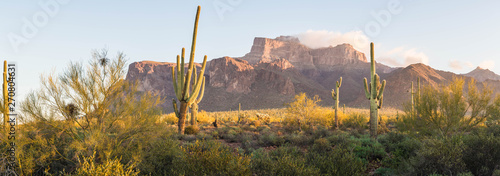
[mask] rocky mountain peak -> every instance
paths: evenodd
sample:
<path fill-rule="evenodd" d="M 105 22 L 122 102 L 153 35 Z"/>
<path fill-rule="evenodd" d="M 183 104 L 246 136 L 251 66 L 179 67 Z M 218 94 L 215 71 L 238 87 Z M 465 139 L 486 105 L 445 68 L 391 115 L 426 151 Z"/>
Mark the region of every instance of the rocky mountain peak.
<path fill-rule="evenodd" d="M 466 74 L 463 75 L 471 77 L 473 78 L 480 82 L 490 79 L 491 80 L 500 80 L 500 75 L 498 75 L 488 69 L 485 69 L 478 66 L 477 68 Z"/>

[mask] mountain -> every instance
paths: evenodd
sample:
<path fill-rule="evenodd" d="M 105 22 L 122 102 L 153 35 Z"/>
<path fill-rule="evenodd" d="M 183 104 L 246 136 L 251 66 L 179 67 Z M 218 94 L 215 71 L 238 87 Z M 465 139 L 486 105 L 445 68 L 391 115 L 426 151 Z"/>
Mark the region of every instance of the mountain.
<path fill-rule="evenodd" d="M 312 49 L 300 43 L 297 38 L 288 36 L 281 36 L 274 39 L 256 37 L 250 52 L 242 57 L 227 57 L 216 58 L 208 61 L 205 73 L 206 80 L 205 93 L 203 99 L 199 105 L 201 110 L 212 111 L 225 111 L 237 109 L 240 102 L 243 109 L 282 108 L 285 103 L 291 102 L 297 93 L 304 92 L 309 96 L 318 95 L 322 100 L 319 104 L 330 107 L 333 103 L 330 93 L 339 77 L 343 77 L 343 83 L 340 89 L 340 103 L 350 107 L 368 107 L 369 103 L 364 96 L 363 77 L 369 78 L 370 70 L 370 64 L 367 60 L 365 54 L 356 50 L 349 44 L 344 44 L 322 48 Z M 450 72 L 436 70 L 424 64 L 415 64 L 402 68 L 392 68 L 376 62 L 377 72 L 381 78 L 388 80 L 384 95 L 384 107 L 392 107 L 399 108 L 410 99 L 409 91 L 412 80 L 415 84 L 419 76 L 422 85 L 428 84 L 435 86 L 451 81 L 454 77 L 461 76 L 469 80 L 473 77 L 477 79 L 481 74 L 460 75 Z M 176 63 L 145 61 L 132 63 L 129 68 L 126 80 L 139 82 L 139 90 L 157 93 L 166 100 L 175 99 L 171 77 L 171 68 Z M 500 81 L 489 78 L 485 82 L 499 92 L 500 88 Z M 166 112 L 172 112 L 172 106 L 170 101 L 166 101 L 162 106 Z M 198 69 L 201 64 L 197 64 Z"/>
<path fill-rule="evenodd" d="M 477 68 L 470 72 L 466 74 L 463 75 L 474 78 L 478 81 L 482 82 L 488 79 L 493 80 L 500 80 L 500 75 L 498 75 L 488 69 L 485 69 L 478 67 Z"/>

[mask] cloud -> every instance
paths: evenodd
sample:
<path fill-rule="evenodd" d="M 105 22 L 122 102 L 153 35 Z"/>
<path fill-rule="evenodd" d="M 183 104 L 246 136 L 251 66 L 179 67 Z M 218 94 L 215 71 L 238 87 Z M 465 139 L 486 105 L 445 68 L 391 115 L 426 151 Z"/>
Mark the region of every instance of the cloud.
<path fill-rule="evenodd" d="M 340 32 L 331 31 L 323 30 L 309 30 L 305 32 L 294 36 L 298 37 L 301 43 L 313 49 L 318 48 L 325 47 L 334 46 L 345 43 L 349 43 L 357 50 L 364 53 L 368 58 L 370 51 L 370 38 L 361 31 L 352 31 L 344 33 Z M 424 53 L 416 50 L 418 48 L 410 48 L 408 49 L 402 46 L 390 49 L 386 49 L 380 44 L 376 44 L 376 50 L 382 51 L 381 54 L 376 53 L 376 57 L 377 61 L 393 66 L 405 66 L 416 63 L 423 63 L 427 65 L 429 64 L 429 60 L 428 56 Z M 382 52 L 385 50 L 387 52 Z"/>
<path fill-rule="evenodd" d="M 309 47 L 314 49 L 323 47 L 336 46 L 340 44 L 347 43 L 351 44 L 354 48 L 364 53 L 369 53 L 369 45 L 370 41 L 368 37 L 361 31 L 353 31 L 344 33 L 332 31 L 322 30 L 314 31 L 316 30 L 308 30 L 308 31 L 296 35 L 299 39 L 301 43 Z"/>
<path fill-rule="evenodd" d="M 396 47 L 386 52 L 382 52 L 382 53 L 378 59 L 380 62 L 393 66 L 398 66 L 402 67 L 417 63 L 422 63 L 427 65 L 429 64 L 429 60 L 428 56 L 424 53 L 419 51 L 415 48 L 406 49 L 405 47 Z"/>
<path fill-rule="evenodd" d="M 448 66 L 454 70 L 460 71 L 464 69 L 464 68 L 468 68 L 469 69 L 474 67 L 472 63 L 467 61 L 468 62 L 463 62 L 456 60 L 450 60 L 448 64 Z"/>
<path fill-rule="evenodd" d="M 483 61 L 479 64 L 479 68 L 480 67 L 484 69 L 486 69 L 493 70 L 493 69 L 495 66 L 495 61 L 493 60 L 485 60 Z"/>

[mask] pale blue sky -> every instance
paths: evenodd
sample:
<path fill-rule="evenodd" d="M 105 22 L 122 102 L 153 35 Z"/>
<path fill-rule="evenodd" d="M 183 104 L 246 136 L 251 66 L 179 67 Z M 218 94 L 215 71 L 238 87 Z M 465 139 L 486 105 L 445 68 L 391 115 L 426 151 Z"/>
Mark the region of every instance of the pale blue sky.
<path fill-rule="evenodd" d="M 200 1 L 190 0 L 178 1 L 152 0 L 148 1 L 116 0 L 99 1 L 95 0 L 65 0 L 58 3 L 59 9 L 49 8 L 56 12 L 49 15 L 39 3 L 56 2 L 56 0 L 0 0 L 0 60 L 17 61 L 18 69 L 19 100 L 29 91 L 39 87 L 39 77 L 41 73 L 60 72 L 72 61 L 89 61 L 91 49 L 109 48 L 112 57 L 118 51 L 122 51 L 127 55 L 128 63 L 145 60 L 173 62 L 182 47 L 189 48 L 196 7 L 202 5 L 197 47 L 197 61 L 201 61 L 204 54 L 210 59 L 225 56 L 242 56 L 249 52 L 254 37 L 265 37 L 274 38 L 280 35 L 297 35 L 302 39 L 321 38 L 329 40 L 308 43 L 322 46 L 351 40 L 354 33 L 374 42 L 377 46 L 376 57 L 381 62 L 394 66 L 402 66 L 415 62 L 422 61 L 437 69 L 459 73 L 468 72 L 480 65 L 488 67 L 498 74 L 500 70 L 500 12 L 500 1 L 440 1 L 424 0 L 334 1 L 330 0 L 318 1 L 276 0 L 271 1 L 259 0 L 212 0 Z M 34 22 L 33 16 L 40 22 L 35 28 L 39 31 L 31 36 L 23 35 L 23 29 L 27 22 Z M 377 21 L 377 15 L 385 12 L 389 13 L 391 18 L 384 24 Z M 12 36 L 24 37 L 23 42 L 16 47 L 11 41 Z M 389 6 L 393 3 L 399 3 L 397 13 L 391 13 Z M 375 28 L 369 28 L 371 32 L 364 27 L 374 24 L 380 26 L 374 35 Z M 364 46 L 353 44 L 362 51 L 367 51 Z M 48 20 L 44 23 L 44 13 Z"/>

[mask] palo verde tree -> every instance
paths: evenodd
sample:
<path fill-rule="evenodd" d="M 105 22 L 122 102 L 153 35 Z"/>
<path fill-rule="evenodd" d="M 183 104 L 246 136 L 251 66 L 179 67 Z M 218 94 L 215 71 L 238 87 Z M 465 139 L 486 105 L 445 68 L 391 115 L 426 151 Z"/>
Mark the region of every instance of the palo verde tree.
<path fill-rule="evenodd" d="M 195 53 L 196 40 L 197 32 L 200 10 L 200 6 L 198 6 L 194 27 L 190 58 L 187 72 L 185 72 L 184 64 L 185 60 L 185 50 L 186 49 L 182 48 L 181 56 L 177 55 L 177 67 L 172 67 L 172 79 L 176 97 L 180 102 L 180 107 L 178 107 L 176 99 L 172 99 L 174 111 L 178 119 L 178 133 L 183 135 L 184 131 L 185 122 L 189 106 L 195 106 L 197 112 L 197 104 L 201 101 L 201 97 L 197 100 L 200 94 L 201 89 L 204 89 L 205 81 L 204 73 L 206 65 L 207 56 L 205 55 L 199 75 L 194 81 L 195 82 L 191 83 L 192 76 L 195 71 L 194 59 Z M 192 83 L 192 89 L 190 87 Z"/>
<path fill-rule="evenodd" d="M 476 82 L 472 79 L 467 85 L 463 78 L 454 78 L 449 84 L 436 87 L 430 85 L 426 85 L 421 88 L 419 98 L 415 98 L 413 107 L 409 103 L 405 108 L 405 115 L 403 119 L 402 129 L 406 131 L 415 132 L 422 134 L 436 134 L 442 136 L 446 136 L 451 134 L 462 133 L 469 131 L 473 128 L 484 122 L 495 113 L 492 110 L 498 107 L 495 102 L 491 103 L 492 89 L 488 86 L 484 84 L 481 90 L 476 86 Z M 413 108 L 416 113 L 412 112 Z"/>
<path fill-rule="evenodd" d="M 339 100 L 339 93 L 340 95 L 339 88 L 341 87 L 342 81 L 342 77 L 340 77 L 339 81 L 336 82 L 336 88 L 334 89 L 332 89 L 332 97 L 335 102 L 335 128 L 338 129 L 339 127 L 338 116 Z"/>
<path fill-rule="evenodd" d="M 128 150 L 136 145 L 134 142 L 143 137 L 145 133 L 151 133 L 161 112 L 158 106 L 161 102 L 158 96 L 149 93 L 138 92 L 137 84 L 125 80 L 125 54 L 119 53 L 114 60 L 108 60 L 107 49 L 93 51 L 92 58 L 88 65 L 80 63 L 70 63 L 69 67 L 60 75 L 41 76 L 41 89 L 31 93 L 27 97 L 21 104 L 20 108 L 27 124 L 35 124 L 43 126 L 37 133 L 55 141 L 69 139 L 70 147 L 85 148 L 81 153 L 73 153 L 72 155 L 90 156 L 96 149 L 100 160 L 108 156 L 118 155 L 117 152 Z M 70 158 L 77 158 L 77 156 L 70 156 L 62 154 L 63 149 L 54 147 L 54 151 L 48 152 L 59 154 L 72 162 Z M 60 136 L 55 138 L 54 134 Z"/>
<path fill-rule="evenodd" d="M 380 109 L 383 103 L 383 94 L 386 82 L 384 79 L 382 83 L 380 86 L 379 78 L 378 74 L 376 74 L 375 62 L 374 57 L 374 44 L 372 43 L 370 44 L 371 54 L 371 71 L 370 73 L 371 77 L 371 81 L 369 85 L 367 84 L 367 80 L 365 77 L 364 80 L 365 94 L 366 98 L 370 100 L 370 134 L 372 138 L 376 138 L 377 134 L 378 118 L 378 109 Z"/>

